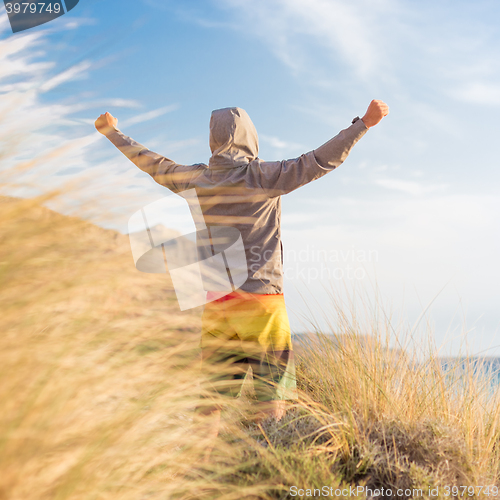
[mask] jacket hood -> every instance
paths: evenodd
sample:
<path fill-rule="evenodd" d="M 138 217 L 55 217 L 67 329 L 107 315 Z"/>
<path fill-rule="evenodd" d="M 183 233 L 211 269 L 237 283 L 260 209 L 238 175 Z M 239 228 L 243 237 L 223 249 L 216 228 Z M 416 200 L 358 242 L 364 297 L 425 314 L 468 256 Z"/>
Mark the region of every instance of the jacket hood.
<path fill-rule="evenodd" d="M 209 161 L 209 167 L 215 169 L 232 168 L 247 164 L 254 160 L 258 157 L 258 136 L 255 127 L 247 113 L 243 109 L 236 107 L 214 110 L 211 115 L 210 126 L 210 147 L 212 155 Z"/>

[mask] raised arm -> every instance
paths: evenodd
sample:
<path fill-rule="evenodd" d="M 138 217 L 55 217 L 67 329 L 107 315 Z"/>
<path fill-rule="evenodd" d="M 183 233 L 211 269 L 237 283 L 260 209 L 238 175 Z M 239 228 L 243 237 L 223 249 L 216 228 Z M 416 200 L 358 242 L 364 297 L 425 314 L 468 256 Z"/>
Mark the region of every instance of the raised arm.
<path fill-rule="evenodd" d="M 175 192 L 183 191 L 189 189 L 191 181 L 197 174 L 202 167 L 201 165 L 188 166 L 180 165 L 165 157 L 149 150 L 121 132 L 117 127 L 118 120 L 109 113 L 104 113 L 95 122 L 96 129 L 102 134 L 139 168 L 150 175 L 156 182 Z"/>
<path fill-rule="evenodd" d="M 263 188 L 271 197 L 286 194 L 324 175 L 333 170 L 343 163 L 354 146 L 369 129 L 379 123 L 388 113 L 388 106 L 380 100 L 374 100 L 370 104 L 363 118 L 354 120 L 351 126 L 343 130 L 330 140 L 318 148 L 295 159 L 278 162 L 262 162 L 251 166 L 251 174 L 254 178 L 253 182 Z"/>

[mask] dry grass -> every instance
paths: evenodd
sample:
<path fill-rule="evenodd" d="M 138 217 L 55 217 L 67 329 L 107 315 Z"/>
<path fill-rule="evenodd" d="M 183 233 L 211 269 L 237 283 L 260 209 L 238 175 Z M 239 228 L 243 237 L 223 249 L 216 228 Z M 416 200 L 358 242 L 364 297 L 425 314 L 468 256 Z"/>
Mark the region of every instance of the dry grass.
<path fill-rule="evenodd" d="M 0 349 L 0 499 L 17 500 L 219 498 L 290 498 L 289 487 L 315 488 L 361 485 L 372 488 L 421 488 L 426 498 L 430 487 L 458 486 L 500 485 L 499 429 L 500 397 L 474 370 L 445 373 L 432 351 L 423 363 L 407 351 L 388 348 L 387 331 L 401 340 L 409 335 L 401 326 L 397 332 L 388 319 L 363 325 L 339 306 L 335 313 L 337 342 L 329 336 L 312 334 L 298 356 L 300 399 L 281 422 L 267 421 L 259 428 L 247 420 L 252 395 L 226 407 L 224 425 L 209 465 L 199 463 L 207 444 L 207 423 L 193 413 L 202 389 L 197 346 L 201 312 L 179 313 L 171 284 L 165 276 L 138 273 L 133 266 L 127 237 L 48 210 L 37 200 L 0 199 L 0 301 L 2 305 Z"/>

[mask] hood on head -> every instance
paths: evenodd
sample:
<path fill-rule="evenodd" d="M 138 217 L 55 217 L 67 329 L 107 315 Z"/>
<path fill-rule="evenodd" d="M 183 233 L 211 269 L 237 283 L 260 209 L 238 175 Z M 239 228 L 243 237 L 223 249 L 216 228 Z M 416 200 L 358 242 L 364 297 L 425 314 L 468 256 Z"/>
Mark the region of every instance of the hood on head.
<path fill-rule="evenodd" d="M 216 110 L 212 112 L 210 123 L 210 148 L 212 152 L 212 156 L 209 161 L 209 168 L 232 168 L 247 164 L 257 158 L 258 154 L 258 136 L 255 127 L 247 113 L 242 108 L 235 107 Z"/>

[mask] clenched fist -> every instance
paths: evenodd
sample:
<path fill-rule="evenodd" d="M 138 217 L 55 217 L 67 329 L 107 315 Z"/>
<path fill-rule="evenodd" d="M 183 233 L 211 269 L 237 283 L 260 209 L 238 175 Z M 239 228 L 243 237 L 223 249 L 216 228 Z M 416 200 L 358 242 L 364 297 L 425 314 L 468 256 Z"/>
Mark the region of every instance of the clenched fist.
<path fill-rule="evenodd" d="M 104 113 L 106 114 L 101 114 L 95 123 L 95 126 L 98 131 L 105 136 L 114 131 L 117 130 L 117 125 L 118 119 L 114 117 L 108 112 Z"/>
<path fill-rule="evenodd" d="M 368 129 L 376 125 L 381 121 L 384 116 L 388 115 L 389 111 L 389 108 L 387 104 L 380 100 L 372 100 L 365 114 L 362 118 L 362 120 Z"/>

